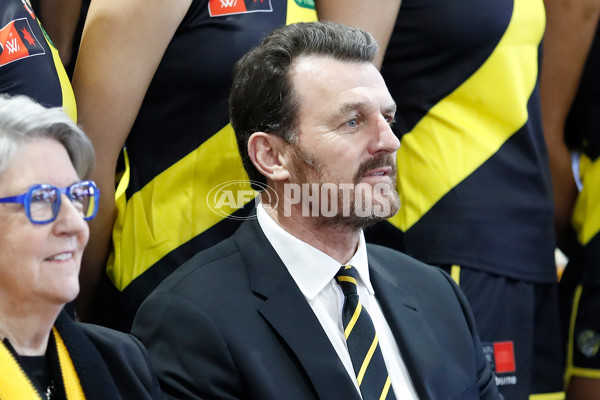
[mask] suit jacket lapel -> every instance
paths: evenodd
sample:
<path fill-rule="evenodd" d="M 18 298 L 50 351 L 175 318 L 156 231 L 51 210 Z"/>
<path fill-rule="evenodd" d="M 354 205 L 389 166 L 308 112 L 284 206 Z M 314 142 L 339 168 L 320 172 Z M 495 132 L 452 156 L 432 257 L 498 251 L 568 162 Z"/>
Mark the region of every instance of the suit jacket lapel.
<path fill-rule="evenodd" d="M 319 397 L 323 399 L 361 400 L 354 385 L 315 315 L 303 295 L 255 220 L 250 220 L 243 224 L 235 235 L 235 240 L 248 266 L 254 292 L 265 299 L 265 303 L 258 310 L 292 350 L 311 381 Z"/>
<path fill-rule="evenodd" d="M 369 254 L 370 278 L 378 301 L 400 349 L 402 358 L 406 365 L 410 374 L 414 385 L 421 400 L 432 399 L 445 399 L 444 389 L 447 383 L 439 378 L 447 376 L 439 361 L 443 354 L 430 326 L 420 311 L 419 306 L 413 298 L 406 294 L 402 286 L 401 277 L 392 275 L 385 266 L 375 258 L 372 250 Z"/>

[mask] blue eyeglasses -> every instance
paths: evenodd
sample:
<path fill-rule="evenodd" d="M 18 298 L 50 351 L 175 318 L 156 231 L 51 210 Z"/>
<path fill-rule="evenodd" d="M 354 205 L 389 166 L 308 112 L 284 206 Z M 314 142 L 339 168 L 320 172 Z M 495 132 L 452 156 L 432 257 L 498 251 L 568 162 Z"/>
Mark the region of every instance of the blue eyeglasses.
<path fill-rule="evenodd" d="M 94 218 L 98 210 L 99 190 L 94 182 L 90 180 L 86 180 L 74 184 L 65 188 L 59 188 L 51 185 L 43 184 L 38 184 L 31 187 L 26 193 L 16 196 L 0 198 L 0 203 L 19 203 L 23 205 L 28 219 L 34 224 L 46 224 L 52 222 L 57 218 L 61 205 L 61 195 L 65 194 L 80 213 L 84 220 L 90 220 Z"/>

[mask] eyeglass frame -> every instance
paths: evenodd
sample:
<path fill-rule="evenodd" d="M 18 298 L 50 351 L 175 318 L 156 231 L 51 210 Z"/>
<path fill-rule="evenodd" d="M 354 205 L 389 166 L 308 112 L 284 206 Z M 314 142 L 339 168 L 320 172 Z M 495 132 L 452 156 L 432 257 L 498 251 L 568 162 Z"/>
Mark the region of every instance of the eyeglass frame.
<path fill-rule="evenodd" d="M 100 191 L 94 181 L 90 180 L 83 180 L 62 188 L 47 184 L 37 184 L 30 187 L 27 192 L 19 195 L 0 198 L 0 203 L 15 203 L 22 204 L 24 207 L 26 215 L 30 222 L 37 225 L 41 225 L 48 224 L 55 221 L 60 211 L 62 204 L 62 194 L 66 195 L 72 203 L 74 200 L 71 196 L 70 191 L 75 186 L 86 184 L 90 186 L 93 190 L 94 212 L 89 216 L 83 216 L 83 220 L 88 221 L 93 219 L 98 212 L 99 204 Z M 52 218 L 44 221 L 34 221 L 31 215 L 31 208 L 30 210 L 32 193 L 39 189 L 56 189 L 61 194 L 57 198 L 57 210 Z"/>

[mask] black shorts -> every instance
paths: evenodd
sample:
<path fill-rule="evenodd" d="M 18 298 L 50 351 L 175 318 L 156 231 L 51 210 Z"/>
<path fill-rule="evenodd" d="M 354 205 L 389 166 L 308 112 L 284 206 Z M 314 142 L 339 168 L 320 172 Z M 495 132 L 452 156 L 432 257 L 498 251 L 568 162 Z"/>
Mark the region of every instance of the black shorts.
<path fill-rule="evenodd" d="M 561 285 L 561 299 L 564 303 L 563 314 L 563 322 L 566 333 L 567 362 L 566 381 L 568 382 L 572 376 L 596 379 L 600 379 L 600 316 L 598 312 L 600 308 L 600 286 L 579 283 L 574 285 Z"/>
<path fill-rule="evenodd" d="M 465 267 L 450 266 L 442 268 L 448 272 L 460 286 L 470 303 L 475 317 L 478 332 L 482 340 L 486 357 L 491 364 L 496 374 L 496 384 L 506 400 L 561 400 L 565 398 L 563 379 L 564 369 L 564 359 L 561 347 L 561 338 L 557 288 L 557 284 L 543 284 L 517 280 Z"/>

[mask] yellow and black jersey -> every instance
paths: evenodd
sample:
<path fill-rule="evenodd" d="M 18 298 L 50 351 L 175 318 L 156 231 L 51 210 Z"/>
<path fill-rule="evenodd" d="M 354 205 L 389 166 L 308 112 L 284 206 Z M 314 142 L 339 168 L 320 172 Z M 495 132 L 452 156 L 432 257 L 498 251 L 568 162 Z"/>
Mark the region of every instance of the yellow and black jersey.
<path fill-rule="evenodd" d="M 600 26 L 599 26 L 584 69 L 578 90 L 568 117 L 565 129 L 565 139 L 570 148 L 580 153 L 579 174 L 582 185 L 575 205 L 572 222 L 578 245 L 574 254 L 569 254 L 570 259 L 582 269 L 582 282 L 586 284 L 600 285 L 600 79 L 598 75 L 600 68 Z"/>
<path fill-rule="evenodd" d="M 383 64 L 382 73 L 397 104 L 395 132 L 402 139 L 398 154 L 398 187 L 402 206 L 397 216 L 367 232 L 368 239 L 400 249 L 419 259 L 432 264 L 457 264 L 515 278 L 539 282 L 556 281 L 553 256 L 554 244 L 552 191 L 546 149 L 541 125 L 538 83 L 539 48 L 545 28 L 544 0 L 494 0 L 482 2 L 471 0 L 403 0 L 394 31 Z"/>
<path fill-rule="evenodd" d="M 47 107 L 63 107 L 72 119 L 76 122 L 76 114 L 75 99 L 69 80 L 59 57 L 57 50 L 50 40 L 41 26 L 27 0 L 3 0 L 0 4 L 0 93 L 14 95 L 26 95 Z"/>
<path fill-rule="evenodd" d="M 113 234 L 114 250 L 109 259 L 106 272 L 117 292 L 118 301 L 104 316 L 101 322 L 126 331 L 141 301 L 171 272 L 199 251 L 219 242 L 233 233 L 253 204 L 248 178 L 243 168 L 233 131 L 229 123 L 228 98 L 234 63 L 270 31 L 290 23 L 316 20 L 314 0 L 193 0 L 189 10 L 170 43 L 151 83 L 131 132 L 126 141 L 125 158 L 126 169 L 117 187 L 116 199 L 118 214 Z M 217 210 L 209 205 L 211 190 L 231 182 L 230 192 L 239 202 L 228 202 Z M 103 296 L 98 303 L 104 303 L 108 296 Z"/>

